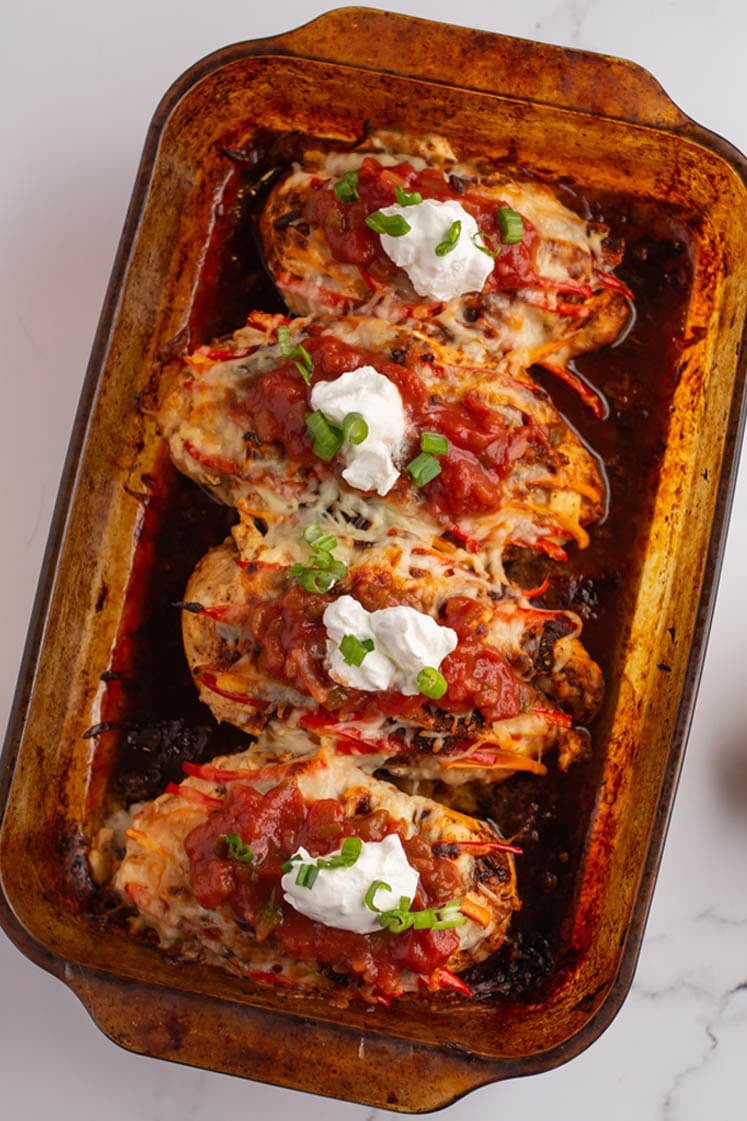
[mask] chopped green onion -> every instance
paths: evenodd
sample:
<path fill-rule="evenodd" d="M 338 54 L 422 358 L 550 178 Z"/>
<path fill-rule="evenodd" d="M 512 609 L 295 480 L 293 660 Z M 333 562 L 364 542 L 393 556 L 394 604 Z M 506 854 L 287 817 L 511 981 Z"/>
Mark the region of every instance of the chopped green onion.
<path fill-rule="evenodd" d="M 412 230 L 410 225 L 403 216 L 398 214 L 388 215 L 379 210 L 372 213 L 365 218 L 365 223 L 377 233 L 400 238 Z"/>
<path fill-rule="evenodd" d="M 321 869 L 329 869 L 345 867 L 351 867 L 357 862 L 362 850 L 362 841 L 359 837 L 349 836 L 343 839 L 340 852 L 326 858 L 320 857 L 313 863 L 301 863 L 296 876 L 295 883 L 300 886 L 311 889 L 317 878 Z M 304 859 L 298 852 L 282 865 L 282 871 L 287 874 L 293 870 L 294 863 Z"/>
<path fill-rule="evenodd" d="M 225 842 L 228 853 L 231 858 L 243 863 L 252 861 L 254 857 L 253 851 L 250 845 L 242 841 L 241 837 L 236 834 L 226 834 L 222 837 Z"/>
<path fill-rule="evenodd" d="M 389 912 L 382 912 L 379 918 L 380 925 L 390 933 L 396 934 L 404 932 L 415 924 L 411 912 L 396 909 Z"/>
<path fill-rule="evenodd" d="M 316 594 L 325 593 L 347 574 L 347 566 L 342 562 L 334 558 L 328 553 L 314 553 L 309 559 L 309 565 L 295 564 L 290 568 L 289 573 L 291 580 L 308 591 Z"/>
<path fill-rule="evenodd" d="M 296 367 L 306 384 L 310 384 L 310 375 L 313 368 L 313 358 L 302 345 L 292 346 L 290 340 L 290 332 L 288 326 L 280 326 L 277 332 L 278 345 L 282 356 L 293 360 Z"/>
<path fill-rule="evenodd" d="M 451 225 L 447 231 L 443 239 L 435 248 L 435 254 L 440 257 L 445 256 L 455 248 L 461 234 L 462 225 L 461 220 L 456 220 Z"/>
<path fill-rule="evenodd" d="M 296 358 L 295 364 L 307 384 L 310 384 L 310 374 L 313 368 L 313 360 L 309 352 L 300 344 L 294 350 L 293 358 Z"/>
<path fill-rule="evenodd" d="M 282 871 L 287 874 L 288 872 L 292 871 L 294 863 L 300 861 L 303 859 L 300 853 L 296 853 L 287 860 L 281 867 Z"/>
<path fill-rule="evenodd" d="M 330 553 L 337 545 L 337 538 L 330 534 L 321 534 L 312 541 L 305 533 L 304 538 L 310 546 L 316 552 Z"/>
<path fill-rule="evenodd" d="M 420 204 L 423 200 L 422 196 L 418 191 L 408 192 L 399 186 L 395 186 L 395 196 L 397 204 L 403 207 L 406 207 Z"/>
<path fill-rule="evenodd" d="M 374 647 L 374 643 L 372 639 L 368 638 L 362 640 L 351 634 L 347 634 L 341 640 L 339 648 L 347 665 L 361 666 L 367 654 L 373 651 Z"/>
<path fill-rule="evenodd" d="M 316 594 L 325 593 L 338 581 L 344 578 L 347 573 L 347 567 L 343 562 L 332 556 L 331 550 L 339 544 L 333 534 L 324 534 L 319 524 L 315 523 L 304 529 L 304 538 L 312 551 L 306 564 L 296 563 L 290 567 L 289 573 L 290 579 L 308 591 Z"/>
<path fill-rule="evenodd" d="M 503 207 L 496 210 L 496 217 L 501 234 L 501 237 L 504 244 L 514 244 L 518 243 L 522 240 L 524 233 L 524 225 L 521 215 L 516 211 L 510 208 Z"/>
<path fill-rule="evenodd" d="M 336 581 L 343 579 L 347 574 L 347 566 L 342 562 L 333 557 L 328 554 L 314 555 L 311 559 L 315 561 L 317 567 L 322 568 L 331 574 Z"/>
<path fill-rule="evenodd" d="M 368 438 L 369 430 L 368 425 L 363 415 L 357 412 L 352 412 L 346 415 L 341 426 L 330 421 L 321 410 L 306 415 L 307 428 L 314 440 L 313 452 L 328 463 L 346 442 L 356 446 Z"/>
<path fill-rule="evenodd" d="M 369 429 L 368 424 L 362 414 L 355 412 L 351 412 L 346 415 L 343 421 L 342 433 L 344 442 L 354 445 L 359 445 L 369 436 Z"/>
<path fill-rule="evenodd" d="M 413 900 L 405 896 L 400 897 L 399 906 L 383 912 L 374 902 L 375 895 L 381 889 L 391 890 L 390 886 L 382 881 L 378 880 L 372 883 L 364 898 L 365 906 L 379 914 L 379 922 L 383 929 L 392 934 L 398 934 L 412 928 L 417 930 L 432 929 L 448 929 L 462 925 L 467 922 L 467 917 L 460 913 L 461 900 L 455 898 L 439 908 L 428 908 L 418 911 L 411 910 Z"/>
<path fill-rule="evenodd" d="M 441 473 L 441 466 L 437 458 L 433 455 L 427 452 L 422 452 L 407 465 L 407 470 L 414 482 L 418 487 L 422 487 L 432 480 Z"/>
<path fill-rule="evenodd" d="M 447 929 L 462 925 L 467 921 L 466 916 L 460 912 L 461 903 L 461 899 L 454 899 L 439 909 L 437 921 L 433 925 L 432 929 Z"/>
<path fill-rule="evenodd" d="M 396 934 L 402 933 L 414 925 L 413 918 L 408 906 L 404 908 L 400 907 L 389 911 L 380 912 L 379 917 L 379 922 L 382 927 L 390 933 Z M 404 901 L 409 905 L 409 900 Z"/>
<path fill-rule="evenodd" d="M 296 878 L 295 883 L 300 886 L 311 889 L 319 874 L 319 869 L 316 865 L 306 864 L 302 864 L 299 869 Z"/>
<path fill-rule="evenodd" d="M 364 897 L 364 902 L 365 906 L 372 910 L 382 913 L 378 907 L 374 904 L 374 898 L 377 892 L 382 889 L 391 891 L 390 885 L 381 880 L 374 880 L 368 889 Z"/>
<path fill-rule="evenodd" d="M 324 534 L 318 522 L 306 527 L 303 534 L 305 541 L 312 549 L 329 552 L 336 547 L 338 543 L 336 537 L 331 534 Z"/>
<path fill-rule="evenodd" d="M 350 170 L 343 175 L 334 186 L 333 191 L 338 201 L 349 204 L 359 200 L 358 184 L 359 174 L 357 170 Z"/>
<path fill-rule="evenodd" d="M 343 443 L 343 434 L 340 428 L 331 424 L 323 413 L 319 410 L 306 415 L 307 428 L 314 439 L 313 449 L 314 453 L 328 463 L 340 449 Z"/>
<path fill-rule="evenodd" d="M 440 434 L 425 431 L 421 433 L 421 448 L 423 452 L 430 453 L 437 455 L 446 455 L 449 451 L 449 443 L 447 438 Z"/>
<path fill-rule="evenodd" d="M 343 867 L 352 867 L 357 861 L 362 851 L 362 842 L 361 838 L 354 836 L 348 836 L 343 841 L 340 852 L 328 858 L 318 858 L 316 863 L 319 868 L 327 869 Z"/>
<path fill-rule="evenodd" d="M 421 669 L 418 674 L 416 680 L 420 693 L 432 699 L 439 699 L 447 692 L 447 684 L 446 680 L 440 672 L 434 667 L 426 666 Z"/>
<path fill-rule="evenodd" d="M 501 250 L 501 246 L 497 245 L 495 249 L 490 248 L 490 245 L 487 239 L 487 235 L 482 231 L 479 230 L 473 234 L 471 239 L 474 246 L 483 253 L 495 259 L 500 256 Z"/>
<path fill-rule="evenodd" d="M 342 578 L 346 574 L 347 569 L 344 563 L 334 558 L 330 552 L 326 550 L 320 550 L 312 553 L 309 558 L 309 564 L 305 566 L 322 570 L 327 572 L 331 572 L 336 579 Z"/>
<path fill-rule="evenodd" d="M 290 576 L 292 580 L 306 591 L 317 594 L 323 594 L 329 591 L 336 582 L 335 576 L 330 572 L 298 564 L 292 566 L 290 570 Z"/>
<path fill-rule="evenodd" d="M 411 926 L 416 929 L 431 929 L 437 920 L 437 916 L 435 910 L 431 909 L 425 909 L 411 914 L 412 920 Z"/>

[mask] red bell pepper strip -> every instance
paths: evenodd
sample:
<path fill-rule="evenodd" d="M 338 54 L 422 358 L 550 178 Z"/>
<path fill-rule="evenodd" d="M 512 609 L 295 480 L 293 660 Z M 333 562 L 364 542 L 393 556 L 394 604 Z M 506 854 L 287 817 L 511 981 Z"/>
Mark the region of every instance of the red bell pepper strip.
<path fill-rule="evenodd" d="M 240 693 L 224 689 L 218 686 L 217 681 L 217 676 L 213 673 L 209 671 L 199 670 L 197 676 L 198 682 L 203 685 L 212 692 L 218 695 L 241 704 L 250 705 L 258 709 L 262 709 L 268 707 L 268 702 L 253 695 Z"/>
<path fill-rule="evenodd" d="M 429 988 L 431 984 L 437 989 L 450 989 L 469 997 L 473 997 L 475 992 L 459 977 L 451 971 L 442 966 L 434 971 L 429 980 Z"/>
<path fill-rule="evenodd" d="M 197 448 L 189 441 L 185 440 L 184 447 L 187 453 L 198 462 L 202 464 L 210 470 L 216 471 L 222 474 L 237 476 L 241 475 L 241 467 L 224 457 L 219 455 L 210 455 Z"/>
<path fill-rule="evenodd" d="M 166 793 L 178 795 L 188 801 L 198 804 L 211 807 L 219 807 L 223 804 L 221 799 L 210 796 L 195 788 L 170 782 L 165 789 Z"/>

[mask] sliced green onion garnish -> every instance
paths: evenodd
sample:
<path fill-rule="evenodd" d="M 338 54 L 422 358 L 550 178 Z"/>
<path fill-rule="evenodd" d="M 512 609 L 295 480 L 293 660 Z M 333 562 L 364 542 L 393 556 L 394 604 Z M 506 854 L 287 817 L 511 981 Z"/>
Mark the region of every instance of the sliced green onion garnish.
<path fill-rule="evenodd" d="M 414 925 L 411 912 L 407 909 L 394 909 L 389 911 L 381 912 L 379 916 L 379 923 L 387 932 L 395 934 L 402 933 Z"/>
<path fill-rule="evenodd" d="M 365 894 L 364 901 L 365 906 L 374 911 L 382 913 L 378 907 L 374 904 L 374 898 L 377 892 L 382 889 L 391 891 L 390 885 L 381 880 L 374 880 Z"/>
<path fill-rule="evenodd" d="M 426 696 L 432 699 L 439 699 L 447 692 L 447 684 L 446 680 L 440 672 L 434 667 L 423 667 L 419 672 L 416 679 L 419 691 Z"/>
<path fill-rule="evenodd" d="M 446 255 L 454 249 L 460 237 L 462 225 L 461 220 L 456 220 L 451 225 L 447 231 L 443 239 L 435 248 L 435 254 L 441 257 Z"/>
<path fill-rule="evenodd" d="M 446 455 L 449 451 L 449 443 L 447 438 L 441 434 L 424 431 L 421 435 L 421 451 L 437 455 Z"/>
<path fill-rule="evenodd" d="M 296 878 L 295 883 L 300 886 L 311 889 L 319 874 L 319 869 L 316 865 L 306 864 L 302 864 L 299 869 Z"/>
<path fill-rule="evenodd" d="M 315 454 L 328 463 L 342 447 L 343 439 L 342 429 L 330 424 L 323 412 L 318 410 L 306 415 L 307 428 L 314 439 L 313 450 Z"/>
<path fill-rule="evenodd" d="M 501 237 L 504 244 L 516 244 L 522 240 L 524 233 L 524 227 L 521 215 L 516 211 L 510 208 L 499 208 L 496 212 L 496 217 L 501 234 Z"/>
<path fill-rule="evenodd" d="M 302 861 L 303 858 L 300 853 L 297 853 L 292 856 L 285 862 L 283 864 L 281 868 L 284 873 L 287 873 L 293 870 L 294 863 L 297 862 Z"/>
<path fill-rule="evenodd" d="M 441 473 L 441 466 L 437 458 L 433 455 L 427 452 L 422 452 L 407 465 L 407 470 L 414 482 L 418 487 L 422 487 L 432 480 Z"/>
<path fill-rule="evenodd" d="M 344 867 L 352 867 L 358 859 L 362 850 L 362 841 L 359 837 L 351 836 L 345 838 L 342 843 L 340 852 L 328 858 L 319 857 L 313 864 L 302 863 L 298 870 L 295 882 L 299 885 L 310 889 L 318 877 L 320 869 L 328 869 Z M 293 870 L 294 862 L 304 860 L 298 852 L 282 865 L 282 872 L 287 873 Z"/>
<path fill-rule="evenodd" d="M 350 170 L 343 175 L 334 186 L 333 191 L 338 201 L 349 204 L 359 200 L 358 184 L 359 174 L 357 170 Z"/>
<path fill-rule="evenodd" d="M 310 384 L 310 375 L 313 368 L 313 360 L 310 354 L 302 345 L 298 345 L 291 356 L 294 358 L 294 364 L 304 380 L 306 384 Z"/>
<path fill-rule="evenodd" d="M 401 207 L 406 207 L 420 204 L 423 200 L 422 196 L 418 191 L 408 192 L 399 186 L 395 186 L 395 195 L 396 201 Z"/>
<path fill-rule="evenodd" d="M 320 594 L 326 593 L 338 581 L 347 575 L 347 565 L 333 556 L 331 550 L 338 546 L 337 538 L 331 534 L 325 534 L 318 523 L 313 523 L 305 528 L 303 536 L 311 551 L 307 564 L 297 563 L 290 567 L 289 574 L 291 580 L 309 592 Z"/>
<path fill-rule="evenodd" d="M 290 572 L 291 579 L 306 591 L 317 594 L 323 594 L 329 591 L 337 581 L 335 577 L 331 572 L 298 564 L 291 567 Z"/>
<path fill-rule="evenodd" d="M 361 666 L 367 654 L 374 650 L 374 643 L 372 639 L 368 638 L 362 640 L 352 634 L 348 634 L 343 637 L 339 645 L 340 652 L 341 652 L 347 665 Z"/>
<path fill-rule="evenodd" d="M 349 836 L 344 839 L 342 844 L 340 853 L 334 855 L 328 858 L 318 858 L 316 862 L 319 868 L 327 869 L 343 867 L 351 867 L 357 862 L 362 850 L 362 841 L 359 837 Z"/>
<path fill-rule="evenodd" d="M 280 326 L 277 332 L 278 345 L 282 356 L 293 360 L 295 365 L 305 382 L 310 385 L 310 375 L 313 368 L 313 360 L 310 354 L 302 345 L 292 346 L 290 340 L 290 332 L 288 326 Z"/>
<path fill-rule="evenodd" d="M 290 567 L 289 574 L 292 581 L 308 591 L 317 594 L 322 594 L 327 592 L 340 580 L 344 578 L 347 573 L 347 567 L 343 562 L 339 561 L 327 554 L 312 554 L 309 565 L 296 564 Z"/>
<path fill-rule="evenodd" d="M 314 560 L 318 567 L 322 568 L 331 575 L 335 581 L 339 581 L 345 577 L 347 573 L 347 567 L 345 563 L 327 554 L 314 554 L 311 559 Z"/>
<path fill-rule="evenodd" d="M 365 223 L 377 233 L 395 237 L 401 237 L 408 233 L 411 229 L 410 225 L 403 216 L 398 214 L 388 215 L 379 210 L 372 213 L 365 218 Z"/>
<path fill-rule="evenodd" d="M 467 917 L 460 912 L 461 903 L 461 899 L 454 899 L 439 909 L 437 921 L 433 925 L 433 929 L 447 929 L 462 925 L 467 921 Z"/>
<path fill-rule="evenodd" d="M 501 246 L 497 243 L 495 248 L 491 248 L 486 235 L 483 231 L 478 231 L 473 234 L 471 239 L 474 246 L 480 251 L 494 259 L 501 255 Z"/>
<path fill-rule="evenodd" d="M 309 558 L 309 564 L 305 567 L 310 567 L 332 573 L 335 579 L 340 579 L 346 574 L 347 570 L 346 565 L 332 556 L 330 552 L 326 550 L 319 550 L 312 553 Z"/>
<path fill-rule="evenodd" d="M 311 525 L 307 526 L 303 533 L 304 539 L 309 546 L 314 549 L 329 552 L 336 547 L 338 543 L 336 537 L 330 534 L 324 534 L 318 522 Z"/>
<path fill-rule="evenodd" d="M 364 441 L 369 435 L 369 429 L 368 424 L 362 414 L 355 412 L 351 412 L 346 415 L 343 421 L 342 433 L 344 442 L 354 445 L 358 445 Z"/>
<path fill-rule="evenodd" d="M 241 837 L 236 834 L 226 834 L 222 837 L 225 842 L 228 853 L 231 858 L 243 863 L 252 861 L 254 857 L 253 851 L 250 845 L 242 841 Z"/>
<path fill-rule="evenodd" d="M 398 907 L 385 911 L 380 910 L 374 903 L 374 896 L 381 886 L 391 890 L 381 881 L 374 881 L 366 894 L 364 901 L 367 906 L 379 914 L 379 922 L 383 929 L 392 934 L 398 934 L 412 928 L 417 930 L 432 929 L 447 929 L 462 925 L 467 922 L 467 917 L 460 913 L 461 900 L 455 899 L 438 908 L 428 908 L 418 911 L 411 911 L 412 900 L 402 896 Z"/>
<path fill-rule="evenodd" d="M 393 910 L 393 911 L 381 913 L 379 920 L 381 926 L 390 933 L 396 934 L 402 933 L 415 924 L 411 913 L 407 911 Z"/>
<path fill-rule="evenodd" d="M 307 428 L 314 439 L 313 452 L 325 461 L 331 460 L 345 442 L 355 446 L 361 443 L 369 436 L 369 426 L 363 415 L 357 412 L 347 413 L 341 426 L 330 421 L 321 410 L 306 415 Z"/>

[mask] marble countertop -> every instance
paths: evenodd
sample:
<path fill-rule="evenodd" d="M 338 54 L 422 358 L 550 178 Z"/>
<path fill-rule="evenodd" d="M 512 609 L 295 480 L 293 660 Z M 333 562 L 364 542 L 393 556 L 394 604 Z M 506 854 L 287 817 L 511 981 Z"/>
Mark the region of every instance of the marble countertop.
<path fill-rule="evenodd" d="M 3 11 L 2 59 L 0 312 L 5 359 L 2 365 L 3 439 L 0 445 L 4 547 L 0 554 L 3 636 L 0 645 L 0 727 L 7 719 L 51 513 L 76 403 L 148 121 L 161 95 L 180 72 L 206 53 L 229 43 L 287 30 L 336 5 L 290 0 L 255 7 L 239 0 L 131 0 L 124 6 L 98 0 L 12 2 Z M 630 995 L 612 1025 L 587 1052 L 556 1071 L 479 1090 L 446 1111 L 451 1121 L 492 1117 L 589 1121 L 603 1113 L 606 1121 L 744 1121 L 747 1112 L 747 699 L 742 662 L 747 611 L 747 463 L 739 479 L 719 595 L 688 751 L 637 974 Z M 53 1114 L 57 1121 L 216 1121 L 238 1115 L 347 1121 L 394 1115 L 134 1056 L 107 1041 L 69 990 L 26 960 L 0 935 L 0 1068 L 4 1117 L 29 1121 Z M 747 9 L 733 0 L 614 0 L 523 0 L 522 5 L 414 0 L 372 6 L 625 57 L 648 68 L 687 115 L 747 151 L 747 90 L 743 54 L 747 31 Z"/>

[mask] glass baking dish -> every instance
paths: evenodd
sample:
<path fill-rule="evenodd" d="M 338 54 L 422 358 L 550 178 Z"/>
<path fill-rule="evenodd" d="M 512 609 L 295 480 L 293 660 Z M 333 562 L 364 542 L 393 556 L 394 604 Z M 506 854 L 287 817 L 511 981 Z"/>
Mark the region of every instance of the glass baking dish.
<path fill-rule="evenodd" d="M 719 571 L 743 423 L 747 237 L 743 156 L 681 114 L 650 76 L 630 63 L 376 11 L 339 9 L 289 34 L 226 48 L 199 62 L 167 91 L 151 126 L 91 359 L 54 520 L 2 763 L 1 923 L 26 955 L 70 985 L 108 1036 L 132 1050 L 269 1082 L 402 1111 L 430 1111 L 487 1082 L 545 1070 L 571 1058 L 600 1035 L 625 998 L 635 967 L 691 717 Z M 367 124 L 447 135 L 459 153 L 485 155 L 555 184 L 568 196 L 603 213 L 629 244 L 623 269 L 638 294 L 638 320 L 620 347 L 579 360 L 581 371 L 607 394 L 613 414 L 607 423 L 581 415 L 563 388 L 550 390 L 592 447 L 608 448 L 613 510 L 575 576 L 608 590 L 588 620 L 589 647 L 605 668 L 609 693 L 593 728 L 593 758 L 536 786 L 514 779 L 495 794 L 503 816 L 534 814 L 539 847 L 527 855 L 525 905 L 513 950 L 488 964 L 476 978 L 477 1000 L 403 1001 L 389 1008 L 337 1007 L 268 990 L 204 967 L 169 960 L 148 942 L 134 940 L 91 883 L 88 844 L 145 757 L 137 733 L 123 746 L 123 728 L 202 727 L 206 720 L 179 660 L 178 621 L 167 605 L 178 599 L 191 566 L 227 525 L 226 513 L 174 474 L 149 409 L 163 364 L 189 339 L 199 341 L 239 325 L 248 308 L 272 299 L 233 188 L 236 167 L 225 154 L 246 149 L 267 130 L 353 140 Z M 179 763 L 179 735 L 168 749 Z"/>

